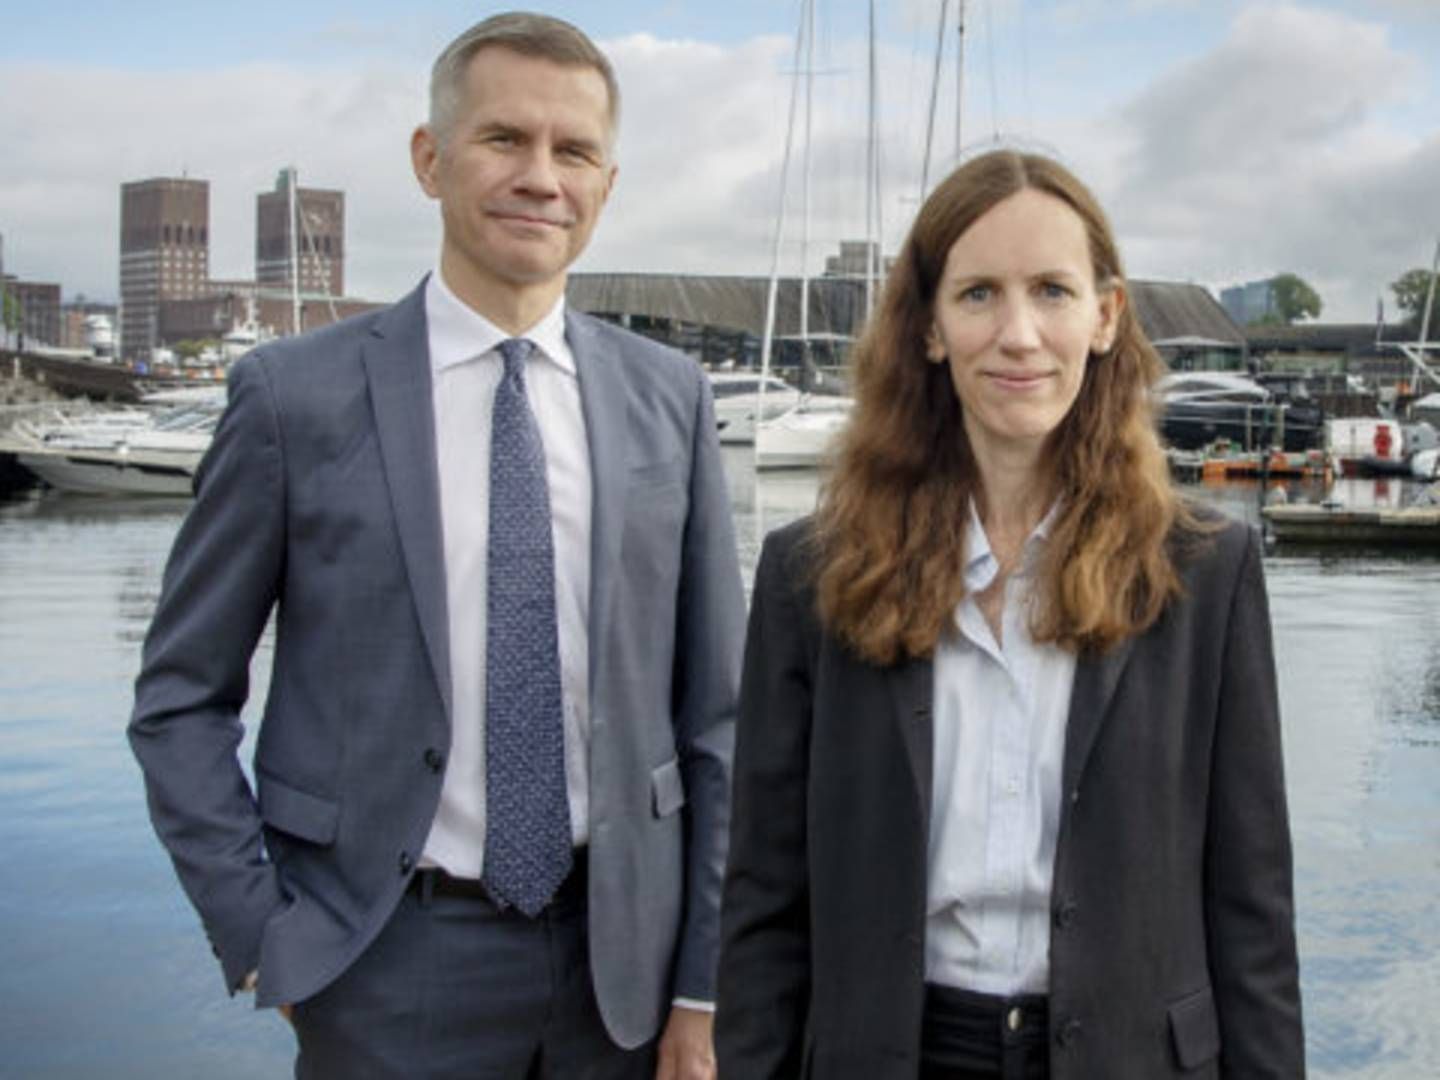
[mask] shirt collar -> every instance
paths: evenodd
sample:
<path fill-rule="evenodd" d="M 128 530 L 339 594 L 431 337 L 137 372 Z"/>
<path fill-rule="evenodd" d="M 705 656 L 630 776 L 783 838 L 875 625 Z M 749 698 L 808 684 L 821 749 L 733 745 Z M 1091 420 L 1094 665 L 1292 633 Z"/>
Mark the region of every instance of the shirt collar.
<path fill-rule="evenodd" d="M 973 498 L 969 502 L 969 520 L 966 532 L 966 555 L 964 567 L 964 585 L 967 593 L 972 594 L 982 591 L 992 583 L 999 570 L 999 564 L 992 550 Z M 1061 505 L 1058 499 L 1026 539 L 1023 556 L 1016 572 L 1017 577 L 1028 577 L 1038 552 L 1048 538 L 1058 517 Z"/>
<path fill-rule="evenodd" d="M 486 355 L 511 336 L 458 298 L 444 281 L 439 269 L 430 274 L 426 287 L 425 302 L 432 370 L 439 372 Z M 550 310 L 532 326 L 519 335 L 532 341 L 540 354 L 572 376 L 576 374 L 573 356 L 565 343 L 565 298 L 563 292 Z"/>

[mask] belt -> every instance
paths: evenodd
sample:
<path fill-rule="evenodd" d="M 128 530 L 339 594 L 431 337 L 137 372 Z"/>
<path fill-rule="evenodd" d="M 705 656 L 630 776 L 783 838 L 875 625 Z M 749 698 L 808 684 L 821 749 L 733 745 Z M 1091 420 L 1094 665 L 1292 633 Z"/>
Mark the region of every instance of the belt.
<path fill-rule="evenodd" d="M 482 879 L 453 876 L 437 866 L 416 871 L 409 886 L 422 898 L 441 897 L 479 901 L 499 910 L 506 910 L 509 906 L 496 898 Z M 571 870 L 546 907 L 569 906 L 583 903 L 587 894 L 588 874 L 588 847 L 574 848 Z"/>
<path fill-rule="evenodd" d="M 1048 1001 L 1045 995 L 1025 994 L 1008 997 L 981 993 L 939 984 L 926 983 L 926 1013 L 932 1019 L 943 1023 L 947 1020 L 957 1020 L 985 1026 L 998 1033 L 1006 1041 L 1032 1033 L 1045 1033 L 1048 1023 Z"/>

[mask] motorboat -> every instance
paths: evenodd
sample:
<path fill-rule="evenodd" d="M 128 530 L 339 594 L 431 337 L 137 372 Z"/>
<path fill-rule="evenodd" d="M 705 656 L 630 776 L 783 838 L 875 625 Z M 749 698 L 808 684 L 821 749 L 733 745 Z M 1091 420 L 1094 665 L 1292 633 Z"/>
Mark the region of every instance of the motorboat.
<path fill-rule="evenodd" d="M 1307 397 L 1286 397 L 1244 374 L 1233 372 L 1198 371 L 1169 373 L 1158 381 L 1154 390 L 1159 404 L 1161 437 L 1172 449 L 1197 450 L 1223 439 L 1243 450 L 1278 448 L 1288 451 L 1304 451 L 1321 445 L 1324 433 L 1323 410 Z"/>
<path fill-rule="evenodd" d="M 18 463 L 54 488 L 75 493 L 113 495 L 191 495 L 194 474 L 210 443 L 223 406 L 223 392 L 187 396 L 183 390 L 174 392 L 182 396 L 146 409 L 109 410 L 60 417 L 48 422 L 17 425 L 6 438 L 4 449 L 15 454 Z"/>
<path fill-rule="evenodd" d="M 798 405 L 801 393 L 779 377 L 763 376 L 757 372 L 714 372 L 709 375 L 713 395 L 719 440 L 723 444 L 753 444 L 757 417 L 765 421 L 776 418 Z"/>
<path fill-rule="evenodd" d="M 772 420 L 762 421 L 757 427 L 755 441 L 755 465 L 758 470 L 816 468 L 825 462 L 832 442 L 848 421 L 854 402 L 851 397 L 805 395 L 789 410 Z"/>

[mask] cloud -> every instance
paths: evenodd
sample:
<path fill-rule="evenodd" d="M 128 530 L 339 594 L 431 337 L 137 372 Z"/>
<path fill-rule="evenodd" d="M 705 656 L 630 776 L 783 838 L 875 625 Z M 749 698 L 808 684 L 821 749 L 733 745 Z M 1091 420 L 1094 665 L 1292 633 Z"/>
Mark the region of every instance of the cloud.
<path fill-rule="evenodd" d="M 1112 143 L 1123 146 L 1110 197 L 1134 269 L 1228 284 L 1291 269 L 1312 281 L 1327 301 L 1327 314 L 1360 319 L 1373 312 L 1376 289 L 1395 275 L 1389 268 L 1412 263 L 1403 238 L 1424 223 L 1404 218 L 1433 201 L 1422 195 L 1425 162 L 1433 160 L 1440 143 L 1389 131 L 1380 120 L 1384 108 L 1404 100 L 1418 86 L 1418 64 L 1394 46 L 1384 25 L 1290 5 L 1248 8 L 1236 17 L 1227 36 L 1215 49 L 1155 81 L 1122 109 Z"/>
<path fill-rule="evenodd" d="M 1321 290 L 1328 317 L 1368 319 L 1378 293 L 1406 267 L 1428 262 L 1436 221 L 1416 218 L 1433 207 L 1440 138 L 1428 124 L 1418 134 L 1390 125 L 1426 108 L 1422 67 L 1382 22 L 1295 5 L 1242 6 L 1213 46 L 1137 88 L 1105 79 L 1114 54 L 1064 44 L 1058 53 L 1033 52 L 1021 111 L 1012 91 L 1019 65 L 998 40 L 998 90 L 988 71 L 992 49 L 977 49 L 967 62 L 967 142 L 984 146 L 992 129 L 1023 130 L 1027 144 L 1053 150 L 1096 189 L 1115 220 L 1132 274 L 1223 285 L 1293 269 Z M 343 67 L 314 68 L 274 64 L 158 74 L 42 65 L 10 66 L 0 75 L 0 98 L 44 106 L 0 111 L 0 220 L 7 270 L 98 297 L 117 293 L 119 184 L 123 181 L 185 172 L 211 181 L 212 276 L 247 277 L 253 273 L 254 196 L 272 189 L 278 169 L 295 164 L 303 184 L 343 189 L 347 195 L 347 292 L 381 301 L 401 295 L 434 261 L 439 243 L 438 213 L 413 182 L 407 152 L 409 132 L 425 111 L 426 65 L 406 50 Z M 618 187 L 581 269 L 766 274 L 770 264 L 792 78 L 794 40 L 772 35 L 725 45 L 637 34 L 605 40 L 625 91 Z M 866 49 L 862 41 L 828 39 L 816 85 L 811 176 L 811 268 L 843 238 L 860 237 L 864 203 Z M 880 49 L 885 239 L 893 251 L 915 212 L 930 74 L 927 46 L 896 40 Z M 798 266 L 801 172 L 798 150 L 790 171 L 785 271 Z M 942 116 L 930 180 L 950 165 L 953 119 Z M 953 82 L 940 90 L 945 109 L 953 98 Z"/>
<path fill-rule="evenodd" d="M 0 179 L 0 225 L 7 237 L 7 269 L 29 278 L 62 282 L 67 294 L 115 297 L 118 290 L 119 187 L 123 181 L 184 174 L 210 181 L 211 275 L 224 278 L 253 277 L 255 195 L 272 189 L 279 168 L 296 165 L 303 184 L 346 190 L 351 293 L 394 295 L 394 282 L 386 268 L 397 260 L 433 262 L 432 217 L 410 178 L 406 147 L 409 133 L 424 106 L 421 81 L 412 73 L 372 66 L 350 71 L 303 72 L 283 67 L 253 65 L 205 72 L 144 73 L 36 66 L 7 69 L 4 78 L 6 99 L 45 103 L 43 108 L 0 110 L 0 145 L 6 146 L 6 169 Z"/>

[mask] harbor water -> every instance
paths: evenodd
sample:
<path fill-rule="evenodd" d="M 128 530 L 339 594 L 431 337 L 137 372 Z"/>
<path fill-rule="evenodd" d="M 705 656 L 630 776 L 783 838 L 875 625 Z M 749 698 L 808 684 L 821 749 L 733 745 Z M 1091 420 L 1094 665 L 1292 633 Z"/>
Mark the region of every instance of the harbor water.
<path fill-rule="evenodd" d="M 0 849 L 9 853 L 0 913 L 0 1078 L 264 1078 L 290 1075 L 294 1039 L 276 1013 L 256 1013 L 249 997 L 228 998 L 206 940 L 148 823 L 140 777 L 123 736 L 139 648 L 156 599 L 164 558 L 187 505 L 184 501 L 74 498 L 51 493 L 0 505 Z M 1440 1075 L 1440 554 L 1279 550 L 1266 558 L 1277 651 L 1296 865 L 1297 915 L 1311 1076 L 1403 1080 Z M 817 482 L 810 474 L 753 475 L 744 449 L 726 450 L 742 560 L 748 580 L 764 533 L 810 510 Z M 1260 520 L 1254 489 L 1225 487 L 1205 494 L 1237 517 Z M 255 657 L 249 724 L 268 680 L 269 640 Z"/>

